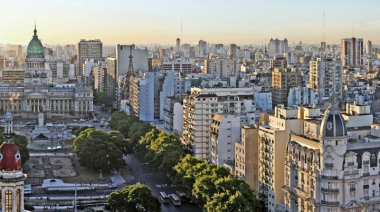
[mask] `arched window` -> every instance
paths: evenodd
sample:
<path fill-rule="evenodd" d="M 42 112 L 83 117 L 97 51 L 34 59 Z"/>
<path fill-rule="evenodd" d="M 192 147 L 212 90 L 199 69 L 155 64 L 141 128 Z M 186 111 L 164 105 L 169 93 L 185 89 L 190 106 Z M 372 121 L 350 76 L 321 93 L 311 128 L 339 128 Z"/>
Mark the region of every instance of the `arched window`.
<path fill-rule="evenodd" d="M 16 210 L 17 212 L 22 211 L 20 209 L 21 197 L 21 193 L 19 192 L 21 192 L 19 188 L 16 193 Z"/>
<path fill-rule="evenodd" d="M 5 212 L 12 212 L 12 191 L 8 190 L 7 190 L 5 194 Z"/>

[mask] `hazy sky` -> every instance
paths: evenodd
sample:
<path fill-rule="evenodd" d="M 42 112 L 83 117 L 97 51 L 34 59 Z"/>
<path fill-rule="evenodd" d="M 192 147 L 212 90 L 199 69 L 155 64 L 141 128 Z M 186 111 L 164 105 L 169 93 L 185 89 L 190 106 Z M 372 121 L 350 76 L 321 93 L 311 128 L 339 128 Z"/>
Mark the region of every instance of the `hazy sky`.
<path fill-rule="evenodd" d="M 34 21 L 36 17 L 38 34 L 43 43 L 54 44 L 76 43 L 81 39 L 94 39 L 99 38 L 105 44 L 151 43 L 168 44 L 175 44 L 175 39 L 181 36 L 181 19 L 183 24 L 182 43 L 196 44 L 201 38 L 210 43 L 260 44 L 271 38 L 288 39 L 290 44 L 301 40 L 305 43 L 320 43 L 323 39 L 323 14 L 325 10 L 325 34 L 327 43 L 340 43 L 341 38 L 353 36 L 353 27 L 355 37 L 363 38 L 365 42 L 369 39 L 376 44 L 380 42 L 380 0 L 316 0 L 312 1 L 302 0 L 246 0 L 120 0 L 34 0 L 9 0 L 1 3 L 0 22 L 0 42 L 8 41 L 27 43 L 33 35 Z"/>

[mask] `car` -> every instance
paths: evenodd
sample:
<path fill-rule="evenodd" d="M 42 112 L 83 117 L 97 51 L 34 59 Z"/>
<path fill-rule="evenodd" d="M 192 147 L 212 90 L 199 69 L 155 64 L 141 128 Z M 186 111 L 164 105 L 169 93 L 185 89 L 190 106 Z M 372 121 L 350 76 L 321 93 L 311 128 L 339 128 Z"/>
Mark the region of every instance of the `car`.
<path fill-rule="evenodd" d="M 0 121 L 4 123 L 5 121 L 6 120 L 2 119 Z"/>
<path fill-rule="evenodd" d="M 77 122 L 77 120 L 75 119 L 73 119 L 73 122 Z"/>
<path fill-rule="evenodd" d="M 116 188 L 118 186 L 114 184 L 109 184 L 109 186 L 107 187 L 112 188 Z"/>
<path fill-rule="evenodd" d="M 80 119 L 80 122 L 85 122 L 87 120 L 83 119 Z"/>

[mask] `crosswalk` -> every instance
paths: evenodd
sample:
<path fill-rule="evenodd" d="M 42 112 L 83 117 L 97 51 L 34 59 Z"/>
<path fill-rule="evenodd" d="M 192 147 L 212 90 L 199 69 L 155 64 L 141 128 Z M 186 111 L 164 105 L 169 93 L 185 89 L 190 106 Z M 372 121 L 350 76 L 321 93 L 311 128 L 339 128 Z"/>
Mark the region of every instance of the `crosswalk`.
<path fill-rule="evenodd" d="M 156 187 L 160 188 L 173 187 L 177 187 L 177 185 L 171 184 L 157 184 Z"/>

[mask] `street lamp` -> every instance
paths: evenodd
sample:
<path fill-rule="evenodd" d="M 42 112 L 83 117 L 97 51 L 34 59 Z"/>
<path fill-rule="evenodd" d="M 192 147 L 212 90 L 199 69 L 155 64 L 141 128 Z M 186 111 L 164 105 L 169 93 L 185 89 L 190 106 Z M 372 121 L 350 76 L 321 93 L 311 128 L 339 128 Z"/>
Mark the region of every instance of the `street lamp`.
<path fill-rule="evenodd" d="M 139 181 L 141 182 L 141 171 L 142 165 L 148 165 L 148 163 L 142 163 L 143 164 L 140 164 L 139 176 L 140 175 Z"/>

